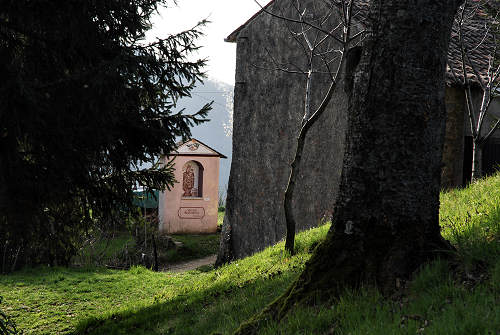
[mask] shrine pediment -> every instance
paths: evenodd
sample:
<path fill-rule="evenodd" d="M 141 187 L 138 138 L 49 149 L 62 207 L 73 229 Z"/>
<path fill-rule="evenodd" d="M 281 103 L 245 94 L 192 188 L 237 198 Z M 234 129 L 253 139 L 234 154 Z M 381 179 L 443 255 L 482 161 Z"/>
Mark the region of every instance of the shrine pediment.
<path fill-rule="evenodd" d="M 188 141 L 179 143 L 177 149 L 169 154 L 169 156 L 185 155 L 214 156 L 223 158 L 227 157 L 212 148 L 196 139 L 189 139 Z"/>

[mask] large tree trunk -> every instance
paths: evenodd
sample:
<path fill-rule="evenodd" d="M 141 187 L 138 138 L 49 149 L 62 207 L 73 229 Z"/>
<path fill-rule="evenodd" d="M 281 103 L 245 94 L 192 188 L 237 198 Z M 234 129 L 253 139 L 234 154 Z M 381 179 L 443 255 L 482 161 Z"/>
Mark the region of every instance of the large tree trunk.
<path fill-rule="evenodd" d="M 319 292 L 323 296 L 335 296 L 346 287 L 355 287 L 364 282 L 377 284 L 383 291 L 388 292 L 395 288 L 399 282 L 409 279 L 417 268 L 451 246 L 441 237 L 438 217 L 442 150 L 445 124 L 444 81 L 446 55 L 454 15 L 459 4 L 458 0 L 421 0 L 408 2 L 397 0 L 375 0 L 371 2 L 370 15 L 373 34 L 366 43 L 355 76 L 349 106 L 347 142 L 340 188 L 330 231 L 325 242 L 318 247 L 301 275 L 288 291 L 253 321 L 242 326 L 238 333 L 254 333 L 262 319 L 281 318 L 293 304 L 305 300 Z"/>
<path fill-rule="evenodd" d="M 4 161 L 3 163 L 4 158 L 0 155 L 0 216 L 5 214 L 7 208 L 8 194 L 8 190 L 5 179 L 5 175 L 4 170 L 5 172 Z"/>
<path fill-rule="evenodd" d="M 472 159 L 472 168 L 471 181 L 473 182 L 482 177 L 482 154 L 483 146 L 475 139 L 473 140 Z"/>
<path fill-rule="evenodd" d="M 8 135 L 4 130 L 0 128 L 0 216 L 5 215 L 7 211 L 8 205 L 8 177 L 8 160 L 10 156 L 9 147 L 11 143 L 7 143 L 8 139 Z M 0 121 L 2 119 L 0 115 Z"/>

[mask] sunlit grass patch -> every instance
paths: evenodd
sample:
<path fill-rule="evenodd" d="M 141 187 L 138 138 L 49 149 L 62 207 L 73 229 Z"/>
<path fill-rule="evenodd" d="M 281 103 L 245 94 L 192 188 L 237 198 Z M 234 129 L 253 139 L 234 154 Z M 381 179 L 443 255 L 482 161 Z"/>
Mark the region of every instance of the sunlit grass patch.
<path fill-rule="evenodd" d="M 225 211 L 218 211 L 218 218 L 217 225 L 218 227 L 222 227 L 225 214 Z"/>
<path fill-rule="evenodd" d="M 317 244 L 325 238 L 329 224 L 297 234 L 296 255 L 292 256 L 285 252 L 282 242 L 255 255 L 216 269 L 206 268 L 179 274 L 153 272 L 143 267 L 134 267 L 127 271 L 114 271 L 97 268 L 78 269 L 44 268 L 31 269 L 0 277 L 0 295 L 4 295 L 7 311 L 27 334 L 59 333 L 106 334 L 206 334 L 215 333 L 230 334 L 243 322 L 259 311 L 285 291 L 302 270 Z M 443 234 L 456 248 L 451 262 L 440 260 L 423 267 L 408 285 L 394 296 L 384 297 L 372 286 L 346 292 L 336 300 L 309 306 L 298 306 L 281 322 L 268 324 L 262 329 L 261 334 L 436 334 L 496 334 L 500 328 L 500 227 L 500 176 L 494 176 L 478 182 L 466 188 L 442 193 L 440 219 Z"/>
<path fill-rule="evenodd" d="M 450 241 L 457 249 L 457 256 L 467 268 L 484 265 L 491 266 L 497 261 L 500 253 L 500 174 L 491 177 L 482 179 L 463 189 L 458 189 L 441 193 L 440 221 L 443 236 Z"/>

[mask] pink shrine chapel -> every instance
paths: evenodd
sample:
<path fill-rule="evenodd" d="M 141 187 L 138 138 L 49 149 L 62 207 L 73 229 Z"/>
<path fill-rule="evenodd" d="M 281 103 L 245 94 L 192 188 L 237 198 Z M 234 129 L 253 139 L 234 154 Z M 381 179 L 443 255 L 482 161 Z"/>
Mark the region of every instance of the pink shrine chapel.
<path fill-rule="evenodd" d="M 164 163 L 174 158 L 175 168 L 175 178 L 178 182 L 168 191 L 160 192 L 158 212 L 159 216 L 159 229 L 161 233 L 171 234 L 182 233 L 215 233 L 217 229 L 218 207 L 219 169 L 220 158 L 227 158 L 225 156 L 196 139 L 192 139 L 179 143 L 176 150 L 163 157 Z"/>

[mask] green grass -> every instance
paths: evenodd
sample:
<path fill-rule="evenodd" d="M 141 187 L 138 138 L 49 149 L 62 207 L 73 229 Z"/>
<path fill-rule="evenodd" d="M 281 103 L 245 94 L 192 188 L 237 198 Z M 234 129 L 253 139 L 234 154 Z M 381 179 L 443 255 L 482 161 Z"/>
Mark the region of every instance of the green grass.
<path fill-rule="evenodd" d="M 166 252 L 166 258 L 169 263 L 171 263 L 187 261 L 211 255 L 216 254 L 219 246 L 220 233 L 214 233 L 216 234 L 196 235 L 172 235 L 172 238 L 176 241 L 182 242 L 183 246 L 176 250 L 170 250 Z"/>
<path fill-rule="evenodd" d="M 135 245 L 135 241 L 132 235 L 128 232 L 119 232 L 107 238 L 102 238 L 90 245 L 87 245 L 78 255 L 73 258 L 73 264 L 89 266 L 112 264 L 117 255 L 123 254 L 124 247 L 132 251 Z M 174 263 L 187 261 L 211 255 L 216 254 L 219 246 L 219 242 L 220 232 L 215 234 L 193 235 L 173 235 L 172 237 L 175 241 L 182 242 L 183 246 L 178 249 L 171 249 L 164 253 L 160 251 L 160 259 L 168 263 Z M 218 226 L 222 225 L 225 212 L 219 210 L 218 215 Z"/>
<path fill-rule="evenodd" d="M 119 232 L 111 236 L 97 241 L 90 245 L 86 245 L 77 256 L 74 257 L 73 262 L 75 264 L 81 264 L 85 265 L 96 264 L 106 264 L 108 260 L 112 258 L 127 246 L 132 247 L 136 244 L 129 232 Z"/>
<path fill-rule="evenodd" d="M 95 268 L 86 269 L 38 268 L 0 277 L 0 294 L 6 299 L 2 305 L 7 313 L 13 317 L 26 334 L 62 334 L 75 332 L 89 334 L 209 334 L 213 332 L 231 333 L 245 320 L 260 310 L 284 291 L 303 268 L 315 245 L 323 239 L 328 229 L 327 225 L 298 234 L 296 244 L 299 250 L 293 258 L 283 253 L 283 242 L 260 253 L 216 270 L 204 269 L 180 274 L 157 273 L 138 267 L 125 271 L 114 271 Z M 438 261 L 423 268 L 405 291 L 391 298 L 383 298 L 373 287 L 365 287 L 357 291 L 347 291 L 336 301 L 313 306 L 298 307 L 281 323 L 268 323 L 261 334 L 488 334 L 497 335 L 500 328 L 500 239 L 499 233 L 500 211 L 500 175 L 481 181 L 465 189 L 442 193 L 440 218 L 444 235 L 457 247 L 451 272 L 448 262 Z"/>
<path fill-rule="evenodd" d="M 500 285 L 492 279 L 471 288 L 456 282 L 449 274 L 448 264 L 438 261 L 425 267 L 402 296 L 397 296 L 392 299 L 383 298 L 374 288 L 363 288 L 354 292 L 347 292 L 337 301 L 316 306 L 297 307 L 285 322 L 268 324 L 261 334 L 368 334 L 372 335 L 405 334 L 463 335 L 468 334 L 496 334 L 500 329 L 500 304 L 498 300 Z"/>
<path fill-rule="evenodd" d="M 166 253 L 166 257 L 169 263 L 182 262 L 204 257 L 215 254 L 217 253 L 219 245 L 220 234 L 218 231 L 216 234 L 194 235 L 173 235 L 172 238 L 176 241 L 183 242 L 183 247 L 178 250 L 171 250 Z M 218 211 L 218 226 L 221 227 L 222 225 L 225 213 L 224 211 Z"/>
<path fill-rule="evenodd" d="M 493 266 L 498 260 L 500 252 L 500 174 L 493 177 L 486 178 L 464 189 L 452 190 L 441 195 L 440 222 L 443 229 L 442 233 L 444 237 L 452 242 L 458 249 L 457 255 L 468 271 L 472 268 L 483 265 Z"/>
<path fill-rule="evenodd" d="M 225 215 L 225 211 L 218 211 L 218 219 L 217 223 L 218 227 L 222 227 L 223 221 Z"/>
<path fill-rule="evenodd" d="M 0 293 L 5 299 L 5 310 L 27 334 L 70 333 L 75 329 L 96 334 L 155 333 L 161 334 L 173 329 L 177 334 L 205 334 L 207 329 L 224 331 L 236 328 L 239 324 L 277 296 L 301 270 L 311 251 L 309 247 L 322 239 L 329 227 L 323 227 L 302 233 L 300 237 L 302 248 L 300 253 L 292 258 L 283 255 L 282 245 L 267 249 L 256 257 L 250 257 L 219 269 L 207 272 L 195 271 L 180 274 L 156 273 L 141 267 L 135 267 L 128 271 L 107 270 L 96 268 L 90 269 L 38 268 L 0 277 Z"/>

